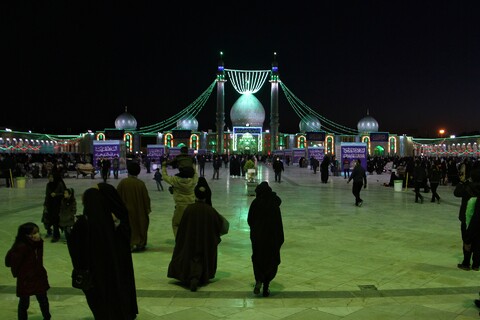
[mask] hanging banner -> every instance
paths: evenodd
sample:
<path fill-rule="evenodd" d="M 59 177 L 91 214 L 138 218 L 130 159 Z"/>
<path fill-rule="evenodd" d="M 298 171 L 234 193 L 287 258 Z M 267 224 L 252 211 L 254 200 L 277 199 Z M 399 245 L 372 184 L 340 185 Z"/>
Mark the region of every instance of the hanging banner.
<path fill-rule="evenodd" d="M 156 163 L 160 163 L 161 158 L 162 158 L 165 153 L 165 146 L 163 145 L 154 144 L 150 144 L 148 145 L 147 146 L 147 155 L 150 159 L 155 161 Z"/>
<path fill-rule="evenodd" d="M 304 159 L 306 155 L 305 156 L 306 149 L 297 148 L 293 148 L 295 149 L 292 149 L 293 160 L 293 164 L 299 164 L 300 160 L 303 156 Z"/>
<path fill-rule="evenodd" d="M 373 132 L 371 133 L 370 134 L 370 141 L 373 142 L 388 142 L 389 134 L 388 132 Z"/>
<path fill-rule="evenodd" d="M 351 163 L 354 160 L 360 160 L 362 166 L 366 171 L 367 169 L 367 144 L 365 143 L 341 143 L 341 161 L 346 158 L 350 160 Z"/>
<path fill-rule="evenodd" d="M 308 150 L 308 158 L 311 159 L 312 157 L 316 159 L 320 162 L 322 162 L 324 158 L 325 154 L 325 148 L 323 147 L 309 147 Z"/>
<path fill-rule="evenodd" d="M 93 166 L 97 166 L 98 160 L 102 158 L 107 159 L 112 163 L 113 159 L 116 155 L 120 160 L 120 164 L 125 163 L 125 156 L 124 151 L 122 155 L 121 145 L 124 141 L 114 140 L 109 140 L 105 141 L 99 140 L 101 141 L 93 141 Z"/>

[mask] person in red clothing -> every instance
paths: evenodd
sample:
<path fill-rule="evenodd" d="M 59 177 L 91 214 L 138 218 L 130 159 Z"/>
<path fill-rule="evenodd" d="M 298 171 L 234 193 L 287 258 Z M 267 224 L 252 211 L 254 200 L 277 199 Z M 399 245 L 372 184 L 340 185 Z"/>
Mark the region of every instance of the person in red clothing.
<path fill-rule="evenodd" d="M 30 296 L 35 295 L 39 304 L 44 319 L 51 319 L 51 315 L 49 311 L 49 304 L 47 296 L 47 291 L 50 287 L 46 270 L 43 265 L 43 241 L 40 235 L 38 226 L 31 222 L 20 225 L 14 244 L 5 257 L 5 262 L 6 266 L 11 268 L 12 275 L 17 279 L 16 293 L 19 298 L 18 313 L 18 320 L 25 320 L 29 318 L 27 312 L 30 302 Z"/>

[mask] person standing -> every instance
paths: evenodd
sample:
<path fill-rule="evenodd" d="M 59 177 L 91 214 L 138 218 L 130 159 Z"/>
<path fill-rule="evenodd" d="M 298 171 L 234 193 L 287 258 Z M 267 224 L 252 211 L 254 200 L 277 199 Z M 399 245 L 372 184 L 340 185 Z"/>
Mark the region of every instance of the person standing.
<path fill-rule="evenodd" d="M 112 319 L 131 320 L 135 319 L 138 312 L 135 293 L 128 289 L 134 281 L 132 264 L 128 265 L 124 257 L 129 255 L 131 260 L 131 254 L 128 240 L 130 235 L 121 230 L 129 230 L 122 227 L 122 223 L 127 223 L 126 209 L 123 217 L 113 206 L 107 205 L 107 199 L 102 192 L 103 187 L 99 185 L 86 190 L 83 195 L 83 203 L 84 207 L 83 214 L 78 218 L 73 227 L 68 243 L 68 247 L 74 269 L 87 270 L 91 273 L 93 284 L 91 288 L 83 290 L 89 307 L 95 319 Z M 125 272 L 129 266 L 131 268 L 130 272 Z M 118 231 L 122 235 L 117 235 Z"/>
<path fill-rule="evenodd" d="M 112 161 L 113 170 L 114 178 L 117 179 L 118 179 L 119 171 L 120 162 L 118 157 L 116 154 Z"/>
<path fill-rule="evenodd" d="M 217 155 L 216 157 L 215 155 L 212 165 L 214 170 L 212 180 L 217 179 L 218 181 L 219 177 L 219 169 L 220 169 L 222 165 L 222 161 L 221 157 Z"/>
<path fill-rule="evenodd" d="M 215 277 L 217 265 L 217 249 L 218 245 L 221 241 L 222 220 L 219 213 L 210 205 L 205 202 L 208 196 L 207 187 L 196 184 L 194 192 L 196 198 L 195 203 L 189 205 L 185 208 L 176 236 L 175 246 L 171 261 L 168 268 L 168 277 L 177 279 L 184 284 L 189 286 L 192 292 L 197 291 L 197 287 L 206 284 L 211 279 Z"/>
<path fill-rule="evenodd" d="M 156 181 L 157 189 L 159 192 L 161 187 L 161 191 L 165 191 L 164 190 L 162 183 L 163 178 L 161 172 L 160 173 L 160 168 L 157 167 L 155 171 L 154 178 L 152 178 Z"/>
<path fill-rule="evenodd" d="M 440 163 L 436 162 L 431 166 L 431 167 L 429 171 L 429 181 L 432 194 L 431 203 L 437 201 L 439 205 L 440 203 L 440 197 L 437 192 L 437 189 L 440 183 L 441 177 Z"/>
<path fill-rule="evenodd" d="M 195 201 L 194 189 L 198 180 L 198 175 L 193 167 L 186 167 L 179 173 L 173 176 L 168 176 L 166 161 L 162 165 L 162 172 L 164 181 L 172 186 L 172 193 L 175 205 L 174 213 L 172 219 L 172 229 L 175 237 L 185 209 L 189 204 L 193 204 Z"/>
<path fill-rule="evenodd" d="M 355 206 L 357 206 L 361 207 L 363 203 L 363 201 L 360 197 L 360 193 L 363 185 L 364 188 L 368 187 L 367 186 L 367 181 L 365 169 L 361 166 L 361 161 L 359 158 L 356 162 L 355 166 L 347 182 L 348 184 L 352 179 L 353 181 L 352 192 L 355 197 Z"/>
<path fill-rule="evenodd" d="M 269 286 L 271 281 L 275 278 L 277 273 L 279 264 L 281 263 L 280 254 L 280 249 L 284 241 L 284 237 L 283 226 L 280 207 L 282 201 L 270 187 L 265 180 L 255 188 L 256 197 L 252 202 L 249 209 L 247 220 L 250 227 L 250 238 L 252 246 L 252 261 L 255 280 L 254 294 L 259 294 L 263 284 L 263 296 L 267 298 L 270 294 Z"/>
<path fill-rule="evenodd" d="M 330 161 L 330 157 L 327 155 L 325 155 L 320 165 L 321 182 L 326 184 L 328 181 L 329 173 Z"/>
<path fill-rule="evenodd" d="M 75 221 L 75 217 L 77 210 L 77 205 L 75 197 L 73 188 L 67 188 L 64 192 L 64 196 L 61 202 L 60 212 L 59 217 L 59 225 L 60 229 L 64 232 L 65 238 L 68 241 L 71 231 Z"/>
<path fill-rule="evenodd" d="M 413 172 L 414 185 L 415 197 L 415 202 L 417 203 L 420 198 L 420 203 L 423 203 L 424 198 L 423 197 L 420 192 L 420 189 L 424 186 L 426 178 L 426 173 L 424 168 L 420 160 L 416 160 Z"/>
<path fill-rule="evenodd" d="M 350 177 L 350 160 L 346 157 L 345 157 L 342 164 L 343 168 L 344 175 L 344 179 L 349 179 Z"/>
<path fill-rule="evenodd" d="M 284 167 L 283 163 L 278 156 L 276 158 L 272 165 L 274 171 L 275 177 L 275 182 L 281 183 L 281 174 L 283 170 L 284 172 Z"/>
<path fill-rule="evenodd" d="M 205 171 L 206 158 L 204 154 L 200 154 L 198 158 L 199 169 L 199 173 L 201 177 L 204 177 Z"/>
<path fill-rule="evenodd" d="M 51 236 L 53 227 L 53 236 L 51 242 L 57 242 L 60 237 L 59 221 L 60 217 L 60 210 L 62 198 L 64 197 L 64 192 L 66 188 L 65 184 L 59 173 L 55 170 L 51 170 L 53 171 L 48 175 L 49 182 L 47 183 L 44 204 L 44 215 L 42 221 L 44 224 L 47 231 L 47 237 Z"/>
<path fill-rule="evenodd" d="M 467 208 L 470 199 L 480 196 L 480 168 L 478 165 L 472 169 L 470 177 L 467 179 L 461 178 L 459 183 L 455 186 L 454 195 L 456 197 L 461 197 L 461 204 L 459 210 L 459 214 L 458 218 L 461 223 L 461 235 L 463 244 L 462 248 L 464 257 L 462 263 L 457 264 L 457 267 L 464 270 L 471 270 L 470 262 L 472 259 L 472 249 L 475 249 L 475 245 L 470 246 L 467 251 L 465 244 L 471 244 L 471 240 L 467 235 L 467 228 L 469 227 L 467 221 Z M 480 247 L 476 254 L 476 255 L 472 262 L 472 268 L 480 268 L 480 257 L 477 256 L 480 251 Z"/>
<path fill-rule="evenodd" d="M 118 271 L 120 281 L 117 282 L 119 289 L 121 300 L 121 306 L 123 314 L 125 314 L 127 319 L 134 319 L 138 312 L 134 271 L 130 243 L 131 235 L 131 231 L 127 209 L 114 186 L 106 183 L 99 183 L 97 187 L 101 194 L 104 205 L 107 211 L 111 213 L 114 223 L 114 244 L 116 251 L 116 255 Z"/>
<path fill-rule="evenodd" d="M 319 160 L 314 157 L 311 158 L 311 163 L 314 174 L 316 174 L 319 166 Z"/>
<path fill-rule="evenodd" d="M 38 226 L 32 222 L 28 222 L 19 227 L 15 241 L 12 247 L 7 253 L 5 260 L 5 265 L 11 269 L 12 274 L 17 280 L 16 293 L 19 298 L 18 311 L 18 320 L 27 320 L 28 316 L 27 311 L 30 304 L 30 296 L 35 295 L 38 302 L 44 319 L 51 320 L 51 315 L 49 309 L 49 303 L 47 295 L 47 291 L 50 287 L 48 281 L 47 272 L 43 265 L 43 252 L 44 244 L 39 232 Z"/>
<path fill-rule="evenodd" d="M 117 190 L 128 211 L 129 219 L 131 230 L 131 248 L 132 252 L 138 252 L 143 251 L 146 249 L 149 224 L 149 215 L 151 211 L 151 201 L 145 183 L 137 177 L 140 172 L 140 165 L 136 162 L 131 162 L 127 165 L 128 177 L 121 180 L 117 186 Z"/>
<path fill-rule="evenodd" d="M 106 158 L 102 158 L 100 162 L 101 173 L 103 181 L 106 182 L 108 178 L 111 165 L 111 164 L 110 160 Z"/>

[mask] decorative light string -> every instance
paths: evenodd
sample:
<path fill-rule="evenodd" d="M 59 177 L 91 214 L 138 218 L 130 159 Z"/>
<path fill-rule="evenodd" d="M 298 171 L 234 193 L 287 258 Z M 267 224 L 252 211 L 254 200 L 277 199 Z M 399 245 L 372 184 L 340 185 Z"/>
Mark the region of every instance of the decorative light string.
<path fill-rule="evenodd" d="M 192 120 L 191 119 L 195 118 L 205 105 L 215 87 L 217 81 L 215 79 L 210 86 L 194 101 L 188 106 L 173 116 L 167 119 L 152 125 L 142 127 L 136 132 L 143 133 L 150 133 L 173 129 L 177 125 L 177 121 L 183 118 Z"/>
<path fill-rule="evenodd" d="M 326 128 L 328 132 L 338 134 L 358 135 L 358 130 L 347 127 L 336 123 L 324 117 L 314 110 L 309 107 L 304 103 L 290 91 L 282 81 L 280 81 L 280 85 L 288 101 L 298 116 L 303 119 L 309 116 L 313 116 L 318 118 L 321 122 L 322 127 Z"/>
<path fill-rule="evenodd" d="M 262 87 L 271 71 L 269 70 L 243 70 L 225 69 L 232 85 L 237 92 L 241 94 L 252 93 L 252 94 L 258 92 Z"/>

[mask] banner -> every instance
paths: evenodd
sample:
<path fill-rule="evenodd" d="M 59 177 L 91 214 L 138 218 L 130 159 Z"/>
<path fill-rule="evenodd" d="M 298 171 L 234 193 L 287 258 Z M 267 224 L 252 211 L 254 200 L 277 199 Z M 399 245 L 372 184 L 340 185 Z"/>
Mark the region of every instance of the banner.
<path fill-rule="evenodd" d="M 350 160 L 350 163 L 351 161 L 360 159 L 361 164 L 364 169 L 367 170 L 367 144 L 365 143 L 341 143 L 341 159 L 339 159 L 340 163 L 343 163 L 343 160 L 346 158 Z"/>
<path fill-rule="evenodd" d="M 291 163 L 295 164 L 299 164 L 300 158 L 305 157 L 305 149 L 295 148 L 293 150 L 292 148 L 293 162 Z"/>
<path fill-rule="evenodd" d="M 373 132 L 371 133 L 370 134 L 370 141 L 373 142 L 388 142 L 389 134 L 388 132 Z"/>
<path fill-rule="evenodd" d="M 120 143 L 124 141 L 114 140 L 109 140 L 105 141 L 93 141 L 93 162 L 92 164 L 95 168 L 99 159 L 102 158 L 112 161 L 115 156 L 122 158 L 120 144 Z"/>
<path fill-rule="evenodd" d="M 160 163 L 160 160 L 165 153 L 165 147 L 164 145 L 160 145 L 154 144 L 156 145 L 150 144 L 148 145 L 147 146 L 147 157 L 149 157 L 152 161 L 153 159 L 156 163 Z"/>
<path fill-rule="evenodd" d="M 325 132 L 306 132 L 306 137 L 307 141 L 325 141 L 325 136 L 326 136 Z"/>
<path fill-rule="evenodd" d="M 309 161 L 312 157 L 320 161 L 321 162 L 323 161 L 325 154 L 325 148 L 323 147 L 309 147 L 308 150 L 308 155 Z"/>

